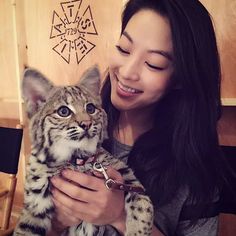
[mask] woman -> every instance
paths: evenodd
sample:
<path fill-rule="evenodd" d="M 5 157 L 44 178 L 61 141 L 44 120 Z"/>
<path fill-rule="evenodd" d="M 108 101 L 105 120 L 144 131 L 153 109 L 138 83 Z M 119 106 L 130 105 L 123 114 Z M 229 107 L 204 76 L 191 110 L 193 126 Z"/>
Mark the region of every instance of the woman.
<path fill-rule="evenodd" d="M 218 218 L 215 206 L 218 199 L 218 192 L 223 180 L 223 166 L 219 148 L 216 127 L 220 114 L 220 68 L 215 36 L 209 14 L 198 0 L 129 0 L 123 13 L 121 35 L 110 59 L 109 72 L 102 90 L 103 104 L 108 115 L 109 133 L 109 139 L 104 145 L 113 155 L 126 161 L 145 187 L 155 207 L 155 220 L 153 230 L 153 235 L 217 235 L 217 228 Z M 116 235 L 123 234 L 125 229 L 124 196 L 122 192 L 107 190 L 102 179 L 71 171 L 67 171 L 64 175 L 67 179 L 72 180 L 83 186 L 89 186 L 93 191 L 75 186 L 58 177 L 53 178 L 52 182 L 54 186 L 53 195 L 57 211 L 57 221 L 61 225 L 61 229 L 67 226 L 79 224 L 82 220 L 99 225 L 108 225 L 101 227 L 106 233 L 100 235 Z M 111 167 L 108 171 L 109 176 L 117 180 L 122 181 L 121 175 Z"/>

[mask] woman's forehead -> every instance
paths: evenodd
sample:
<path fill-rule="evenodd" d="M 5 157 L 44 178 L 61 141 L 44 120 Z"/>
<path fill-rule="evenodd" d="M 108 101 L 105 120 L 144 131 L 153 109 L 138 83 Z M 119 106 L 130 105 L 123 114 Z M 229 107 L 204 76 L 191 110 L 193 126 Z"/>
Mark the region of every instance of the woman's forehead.
<path fill-rule="evenodd" d="M 171 30 L 169 22 L 167 18 L 151 10 L 146 9 L 138 12 L 132 16 L 127 25 L 124 31 L 126 35 L 121 36 L 126 37 L 131 43 L 144 46 L 151 50 L 162 50 L 172 52 L 172 39 Z M 127 37 L 127 33 L 129 37 Z"/>

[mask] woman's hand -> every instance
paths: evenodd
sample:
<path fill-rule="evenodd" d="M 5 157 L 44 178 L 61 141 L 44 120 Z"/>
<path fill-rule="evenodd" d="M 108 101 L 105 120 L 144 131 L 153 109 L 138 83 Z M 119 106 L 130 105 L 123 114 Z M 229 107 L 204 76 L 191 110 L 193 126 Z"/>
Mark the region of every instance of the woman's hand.
<path fill-rule="evenodd" d="M 69 170 L 64 170 L 62 173 L 63 178 L 55 176 L 51 180 L 54 187 L 52 190 L 53 200 L 56 207 L 57 216 L 57 220 L 62 223 L 65 227 L 67 226 L 78 225 L 82 220 L 97 225 L 104 225 L 109 224 L 114 226 L 121 232 L 123 232 L 125 228 L 124 193 L 122 191 L 114 190 L 110 190 L 105 187 L 104 180 L 95 176 L 93 176 L 75 171 Z M 122 178 L 119 172 L 110 167 L 107 171 L 108 176 L 114 180 L 122 182 Z"/>

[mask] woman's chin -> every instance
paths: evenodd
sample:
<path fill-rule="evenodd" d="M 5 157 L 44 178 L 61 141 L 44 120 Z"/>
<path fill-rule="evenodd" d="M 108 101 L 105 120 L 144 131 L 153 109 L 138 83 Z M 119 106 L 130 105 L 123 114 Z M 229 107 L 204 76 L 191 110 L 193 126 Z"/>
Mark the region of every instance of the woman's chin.
<path fill-rule="evenodd" d="M 122 100 L 118 98 L 120 97 L 115 96 L 111 96 L 111 101 L 113 105 L 117 110 L 121 111 L 125 111 L 130 109 L 130 105 L 123 101 L 120 101 Z"/>

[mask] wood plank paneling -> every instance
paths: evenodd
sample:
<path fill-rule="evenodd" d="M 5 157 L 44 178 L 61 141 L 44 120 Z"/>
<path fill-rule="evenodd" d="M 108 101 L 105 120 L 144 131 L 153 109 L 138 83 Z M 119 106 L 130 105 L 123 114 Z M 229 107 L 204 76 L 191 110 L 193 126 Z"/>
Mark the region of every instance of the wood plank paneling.
<path fill-rule="evenodd" d="M 222 68 L 222 98 L 236 98 L 236 81 L 235 77 L 236 73 L 236 31 L 233 29 L 236 29 L 236 0 L 200 0 L 203 4 L 208 10 L 212 16 L 215 28 L 220 55 Z"/>
<path fill-rule="evenodd" d="M 102 71 L 106 69 L 108 62 L 108 53 L 118 39 L 120 30 L 120 18 L 122 5 L 122 1 L 98 0 L 82 1 L 78 13 L 78 21 L 83 19 L 83 15 L 86 11 L 85 23 L 78 28 L 78 22 L 72 23 L 76 15 L 79 1 L 66 5 L 61 6 L 61 1 L 49 0 L 51 1 L 31 0 L 25 0 L 25 15 L 27 43 L 28 65 L 37 68 L 43 72 L 56 84 L 71 84 L 77 82 L 81 74 L 89 67 L 94 64 L 98 64 Z M 74 46 L 74 39 L 78 45 L 80 36 L 88 42 L 87 47 L 91 47 L 91 43 L 96 46 L 86 55 L 82 61 L 78 64 L 76 58 L 76 53 L 82 53 L 79 49 L 82 45 Z M 91 14 L 86 10 L 90 5 Z M 57 53 L 52 49 L 57 45 L 55 49 L 59 52 Z M 78 30 L 82 31 L 85 27 L 84 33 L 80 33 Z M 71 49 L 68 48 L 71 41 Z M 97 35 L 93 34 L 96 29 Z M 93 22 L 90 19 L 92 14 Z M 65 59 L 70 61 L 66 63 Z M 68 24 L 63 24 L 64 21 Z M 50 39 L 50 36 L 55 37 Z"/>
<path fill-rule="evenodd" d="M 11 1 L 7 0 L 1 0 L 0 3 L 0 7 L 1 11 L 0 16 L 0 26 L 1 24 L 0 31 L 0 79 L 1 93 L 0 97 L 2 98 L 11 99 L 16 99 L 17 101 L 17 89 L 15 85 L 17 84 L 15 73 L 16 75 L 15 68 L 16 60 L 15 62 L 14 40 L 14 36 L 13 17 L 12 6 Z"/>
<path fill-rule="evenodd" d="M 222 117 L 220 120 L 218 127 L 220 142 L 223 145 L 236 146 L 236 107 L 223 107 L 222 113 Z"/>
<path fill-rule="evenodd" d="M 236 232 L 236 215 L 230 214 L 220 214 L 219 231 L 218 236 L 235 236 Z"/>

